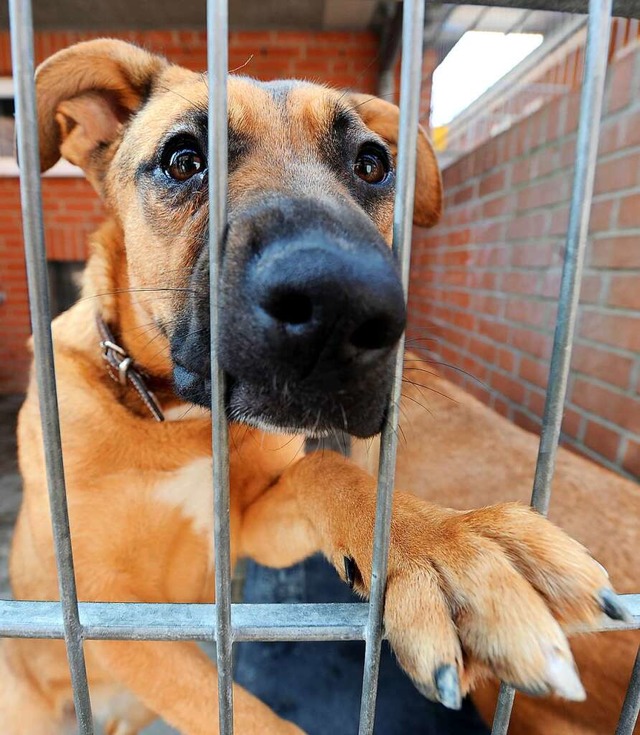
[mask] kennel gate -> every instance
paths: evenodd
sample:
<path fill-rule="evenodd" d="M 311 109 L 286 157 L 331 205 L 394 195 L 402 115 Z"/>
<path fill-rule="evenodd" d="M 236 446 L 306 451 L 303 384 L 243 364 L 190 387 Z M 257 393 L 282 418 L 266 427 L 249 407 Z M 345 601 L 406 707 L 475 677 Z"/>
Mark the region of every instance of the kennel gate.
<path fill-rule="evenodd" d="M 94 735 L 83 649 L 84 639 L 175 640 L 216 641 L 219 676 L 220 735 L 233 735 L 232 648 L 236 641 L 297 641 L 364 640 L 366 644 L 359 735 L 372 735 L 381 644 L 383 636 L 382 619 L 397 442 L 397 433 L 404 338 L 399 347 L 388 421 L 382 433 L 370 603 L 349 604 L 231 604 L 227 429 L 223 403 L 224 378 L 217 366 L 216 345 L 211 344 L 213 425 L 215 572 L 216 605 L 184 604 L 77 603 L 58 416 L 44 240 L 34 79 L 33 26 L 31 0 L 9 0 L 12 61 L 16 85 L 16 106 L 23 226 L 35 359 L 60 594 L 60 602 L 0 601 L 0 637 L 64 638 L 69 661 L 80 735 Z M 532 501 L 543 514 L 547 512 L 565 399 L 595 172 L 613 0 L 588 0 L 571 0 L 569 10 L 588 12 L 588 31 L 571 203 L 557 320 Z M 405 0 L 402 30 L 401 108 L 393 237 L 393 248 L 400 262 L 405 293 L 408 285 L 425 8 L 425 0 Z M 226 221 L 227 139 L 227 0 L 207 0 L 209 103 L 209 148 L 216 186 L 209 186 L 211 289 L 211 334 L 217 334 L 218 316 L 214 294 L 219 272 L 219 245 Z M 615 735 L 631 735 L 640 710 L 640 654 L 639 650 Z M 492 734 L 506 735 L 515 691 L 502 684 Z M 633 620 L 627 623 L 604 622 L 600 630 L 640 629 L 640 593 L 623 596 Z M 475 4 L 560 9 L 546 0 L 470 0 Z M 640 0 L 615 0 L 616 14 L 640 17 Z"/>

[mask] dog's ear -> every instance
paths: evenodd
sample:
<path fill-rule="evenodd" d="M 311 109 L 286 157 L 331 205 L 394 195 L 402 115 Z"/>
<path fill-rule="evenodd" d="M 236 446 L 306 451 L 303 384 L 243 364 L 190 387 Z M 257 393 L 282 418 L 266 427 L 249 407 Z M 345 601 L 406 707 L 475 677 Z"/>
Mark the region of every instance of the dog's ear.
<path fill-rule="evenodd" d="M 418 135 L 414 214 L 414 224 L 429 228 L 437 223 L 442 213 L 442 185 L 440 172 L 434 150 L 425 130 L 420 125 Z M 397 152 L 399 117 L 399 108 L 395 105 L 376 97 L 364 94 L 351 94 L 354 111 L 358 113 L 365 124 L 388 143 L 395 158 Z"/>
<path fill-rule="evenodd" d="M 113 153 L 123 127 L 144 102 L 149 92 L 153 79 L 167 64 L 166 60 L 125 42 L 112 39 L 100 39 L 77 44 L 57 53 L 41 64 L 36 73 L 36 84 L 41 166 L 43 172 L 53 166 L 61 156 L 82 168 L 94 185 L 101 180 L 105 168 Z"/>

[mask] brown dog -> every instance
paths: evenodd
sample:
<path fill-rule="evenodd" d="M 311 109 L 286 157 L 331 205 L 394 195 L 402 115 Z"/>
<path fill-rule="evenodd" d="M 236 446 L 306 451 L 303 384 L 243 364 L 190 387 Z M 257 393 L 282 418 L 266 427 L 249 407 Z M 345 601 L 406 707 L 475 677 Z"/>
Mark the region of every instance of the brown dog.
<path fill-rule="evenodd" d="M 79 595 L 81 600 L 193 602 L 212 601 L 210 418 L 192 405 L 209 406 L 206 106 L 206 79 L 124 43 L 105 40 L 80 44 L 54 56 L 40 68 L 37 78 L 42 165 L 48 169 L 61 155 L 82 167 L 109 210 L 109 219 L 94 237 L 82 300 L 53 323 L 69 507 Z M 389 248 L 394 188 L 393 159 L 399 112 L 389 103 L 296 82 L 261 83 L 235 76 L 229 79 L 229 222 L 225 240 L 219 344 L 228 382 L 227 411 L 231 422 L 232 554 L 282 568 L 321 550 L 344 578 L 346 558 L 357 590 L 366 596 L 371 572 L 375 481 L 338 454 L 297 457 L 300 443 L 261 433 L 262 428 L 319 435 L 340 427 L 360 437 L 375 435 L 383 424 L 395 347 L 406 321 L 402 290 Z M 602 570 L 579 544 L 526 508 L 511 503 L 464 513 L 431 505 L 399 491 L 395 497 L 385 614 L 386 633 L 404 669 L 426 695 L 454 708 L 478 679 L 491 672 L 521 688 L 580 700 L 584 695 L 561 624 L 596 622 L 604 610 L 614 617 L 624 615 Z M 157 715 L 189 735 L 217 732 L 216 669 L 193 643 L 93 641 L 85 645 L 95 712 L 105 711 L 108 734 L 133 735 Z M 54 735 L 69 725 L 71 692 L 64 648 L 60 641 L 13 640 L 3 646 L 2 735 Z M 11 558 L 12 585 L 17 599 L 54 599 L 57 595 L 36 389 L 32 383 L 19 419 L 19 456 L 25 491 Z M 168 418 L 181 419 L 157 423 L 131 386 L 113 382 L 104 364 L 105 322 L 146 376 Z M 235 723 L 239 735 L 281 735 L 301 733 L 244 690 L 235 689 Z M 441 196 L 437 166 L 427 138 L 420 134 L 415 221 L 432 225 L 439 217 Z"/>

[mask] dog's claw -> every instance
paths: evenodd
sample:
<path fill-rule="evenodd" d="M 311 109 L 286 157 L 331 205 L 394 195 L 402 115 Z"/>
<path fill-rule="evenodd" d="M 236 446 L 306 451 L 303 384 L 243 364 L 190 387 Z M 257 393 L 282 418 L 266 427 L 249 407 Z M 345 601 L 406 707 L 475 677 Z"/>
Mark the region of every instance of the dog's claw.
<path fill-rule="evenodd" d="M 608 588 L 603 588 L 599 594 L 599 603 L 602 610 L 609 618 L 619 621 L 629 621 L 631 617 L 628 611 L 614 591 Z"/>
<path fill-rule="evenodd" d="M 462 698 L 458 673 L 457 668 L 453 665 L 442 665 L 434 672 L 434 680 L 439 702 L 448 709 L 459 710 L 462 705 Z"/>
<path fill-rule="evenodd" d="M 350 588 L 353 589 L 355 582 L 357 572 L 357 568 L 355 562 L 352 558 L 348 556 L 344 556 L 344 565 L 345 575 L 346 581 Z"/>
<path fill-rule="evenodd" d="M 584 701 L 586 698 L 586 693 L 573 662 L 554 650 L 547 657 L 546 679 L 554 692 L 565 699 L 572 701 Z"/>

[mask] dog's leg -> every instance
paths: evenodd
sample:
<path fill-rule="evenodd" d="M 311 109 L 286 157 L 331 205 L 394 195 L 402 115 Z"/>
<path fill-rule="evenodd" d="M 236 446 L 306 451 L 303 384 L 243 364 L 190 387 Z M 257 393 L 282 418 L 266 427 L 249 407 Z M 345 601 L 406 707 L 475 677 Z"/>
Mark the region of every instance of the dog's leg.
<path fill-rule="evenodd" d="M 385 610 L 385 630 L 402 666 L 425 694 L 455 708 L 476 679 L 490 671 L 530 693 L 556 693 L 570 699 L 581 699 L 584 695 L 561 624 L 578 621 L 593 623 L 613 599 L 606 574 L 585 549 L 536 513 L 523 506 L 505 504 L 465 513 L 430 505 L 406 493 L 395 492 Z M 282 567 L 296 562 L 316 551 L 322 551 L 345 580 L 364 596 L 369 592 L 375 510 L 375 480 L 339 455 L 327 452 L 308 456 L 285 471 L 278 482 L 244 511 L 241 542 L 242 552 L 269 566 Z"/>
<path fill-rule="evenodd" d="M 48 699 L 33 680 L 24 664 L 19 647 L 14 646 L 14 640 L 0 641 L 0 732 L 4 735 L 67 735 L 70 731 L 69 722 L 65 723 L 62 713 L 56 711 L 53 699 Z"/>
<path fill-rule="evenodd" d="M 185 735 L 218 735 L 217 671 L 215 667 L 194 642 L 175 642 L 91 641 L 86 644 L 88 654 L 97 657 L 101 664 L 121 683 L 127 687 L 149 708 Z M 240 687 L 234 685 L 234 726 L 238 735 L 304 735 L 302 730 L 280 718 L 255 697 Z"/>

